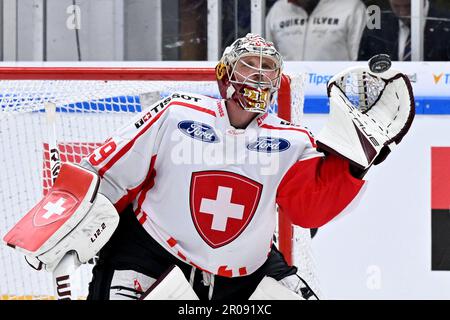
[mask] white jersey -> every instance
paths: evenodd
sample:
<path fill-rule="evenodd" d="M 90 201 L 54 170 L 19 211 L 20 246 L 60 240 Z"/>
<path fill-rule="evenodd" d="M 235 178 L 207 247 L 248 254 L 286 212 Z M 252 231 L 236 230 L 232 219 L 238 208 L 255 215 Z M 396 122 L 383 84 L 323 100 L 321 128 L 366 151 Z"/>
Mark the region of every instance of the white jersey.
<path fill-rule="evenodd" d="M 310 61 L 321 60 L 348 61 L 357 59 L 360 40 L 365 26 L 365 5 L 359 0 L 320 0 L 310 16 L 303 8 L 286 0 L 279 0 L 270 9 L 266 18 L 266 39 L 273 42 L 285 60 L 303 60 Z"/>
<path fill-rule="evenodd" d="M 171 96 L 149 107 L 134 119 L 132 123 L 119 130 L 115 135 L 82 162 L 85 167 L 97 171 L 102 178 L 100 191 L 114 203 L 119 212 L 131 203 L 137 218 L 149 235 L 168 251 L 183 261 L 203 270 L 222 276 L 233 277 L 250 274 L 264 263 L 270 250 L 276 223 L 276 198 L 281 180 L 290 167 L 300 160 L 313 159 L 324 155 L 316 151 L 314 140 L 306 129 L 286 124 L 276 116 L 268 114 L 261 115 L 254 119 L 245 130 L 234 129 L 229 122 L 224 101 L 205 96 L 187 93 L 176 93 Z"/>

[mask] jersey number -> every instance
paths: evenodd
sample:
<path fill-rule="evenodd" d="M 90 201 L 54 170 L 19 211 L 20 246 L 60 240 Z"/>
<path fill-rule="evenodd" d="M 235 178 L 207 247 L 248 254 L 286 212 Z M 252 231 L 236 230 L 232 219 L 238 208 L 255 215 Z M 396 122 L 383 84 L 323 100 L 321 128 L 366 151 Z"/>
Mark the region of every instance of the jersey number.
<path fill-rule="evenodd" d="M 106 144 L 95 150 L 89 158 L 89 162 L 94 166 L 98 165 L 111 155 L 116 149 L 116 143 L 112 140 Z"/>

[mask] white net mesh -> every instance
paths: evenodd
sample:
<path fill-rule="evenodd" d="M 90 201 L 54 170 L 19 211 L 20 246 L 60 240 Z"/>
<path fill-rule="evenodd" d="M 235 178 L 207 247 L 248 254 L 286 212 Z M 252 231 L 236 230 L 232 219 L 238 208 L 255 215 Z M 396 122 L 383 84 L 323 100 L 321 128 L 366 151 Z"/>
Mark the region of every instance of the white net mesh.
<path fill-rule="evenodd" d="M 373 74 L 364 71 L 360 69 L 354 69 L 354 71 L 346 74 L 337 81 L 336 82 L 337 86 L 341 89 L 352 104 L 362 112 L 366 111 L 368 109 L 376 102 L 387 83 L 381 78 Z"/>
<path fill-rule="evenodd" d="M 0 234 L 2 238 L 7 232 L 42 196 L 51 185 L 50 178 L 48 144 L 48 129 L 44 107 L 45 102 L 55 103 L 57 108 L 56 121 L 56 133 L 62 161 L 78 162 L 111 135 L 114 130 L 120 127 L 141 110 L 139 95 L 154 96 L 155 101 L 175 91 L 192 92 L 214 96 L 218 96 L 217 85 L 212 81 L 103 81 L 92 80 L 82 81 L 60 80 L 19 80 L 17 81 L 0 81 L 0 170 L 1 174 L 0 187 Z M 50 273 L 35 271 L 28 266 L 21 254 L 1 244 L 0 249 L 0 299 L 41 299 L 54 297 Z M 76 296 L 83 297 L 87 296 L 87 286 L 90 280 L 92 266 L 84 265 L 76 272 L 73 290 Z M 293 93 L 300 109 L 303 105 L 302 83 L 294 79 L 292 86 L 297 86 Z M 270 112 L 276 111 L 276 105 Z"/>
<path fill-rule="evenodd" d="M 310 230 L 295 226 L 293 226 L 293 244 L 292 253 L 294 265 L 298 267 L 298 272 L 318 296 L 321 296 L 320 284 L 311 243 L 311 235 Z M 307 75 L 305 74 L 295 75 L 291 84 L 292 99 L 291 118 L 291 122 L 296 125 L 305 125 L 302 123 L 303 117 L 304 95 L 304 91 Z"/>

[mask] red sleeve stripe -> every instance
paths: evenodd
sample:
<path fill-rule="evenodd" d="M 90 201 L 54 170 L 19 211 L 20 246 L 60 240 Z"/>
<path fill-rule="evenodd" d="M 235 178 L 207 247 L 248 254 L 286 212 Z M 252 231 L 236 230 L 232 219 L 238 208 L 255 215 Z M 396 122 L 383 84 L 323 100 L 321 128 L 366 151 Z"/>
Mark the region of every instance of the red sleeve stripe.
<path fill-rule="evenodd" d="M 156 156 L 153 156 L 151 162 L 149 174 L 148 174 L 146 179 L 142 185 L 142 187 L 137 199 L 138 203 L 137 210 L 136 209 L 137 212 L 141 210 L 142 206 L 143 203 L 146 197 L 148 191 L 153 187 L 155 183 L 156 171 L 154 168 L 154 164 L 156 160 Z"/>
<path fill-rule="evenodd" d="M 138 218 L 138 221 L 141 225 L 144 224 L 147 219 L 147 214 L 143 211 L 141 211 L 137 218 Z"/>
<path fill-rule="evenodd" d="M 307 130 L 302 129 L 298 128 L 284 127 L 278 127 L 266 124 L 262 124 L 260 127 L 262 128 L 278 130 L 289 130 L 301 132 L 306 134 L 308 137 L 313 147 L 315 148 L 317 147 L 313 137 L 310 134 Z"/>
<path fill-rule="evenodd" d="M 132 202 L 143 188 L 146 188 L 148 192 L 149 188 L 146 187 L 149 185 L 154 186 L 154 179 L 156 174 L 153 169 L 154 168 L 154 164 L 156 160 L 156 155 L 152 157 L 152 158 L 147 175 L 143 182 L 136 187 L 127 191 L 127 193 L 114 204 L 115 207 L 119 214 Z M 139 212 L 142 203 L 139 203 L 139 206 L 135 212 Z"/>
<path fill-rule="evenodd" d="M 138 138 L 148 131 L 151 127 L 161 116 L 171 105 L 173 105 L 185 107 L 209 114 L 216 117 L 215 111 L 187 103 L 174 101 L 167 105 L 165 109 L 161 110 L 142 130 L 119 151 L 118 151 L 108 163 L 97 172 L 102 178 L 105 173 L 108 170 L 121 158 L 131 149 Z"/>
<path fill-rule="evenodd" d="M 142 184 L 132 189 L 127 190 L 127 193 L 123 196 L 115 203 L 114 202 L 114 206 L 119 214 L 127 207 L 138 193 L 142 186 Z"/>
<path fill-rule="evenodd" d="M 182 260 L 187 261 L 186 257 L 179 251 L 178 250 L 177 254 Z"/>

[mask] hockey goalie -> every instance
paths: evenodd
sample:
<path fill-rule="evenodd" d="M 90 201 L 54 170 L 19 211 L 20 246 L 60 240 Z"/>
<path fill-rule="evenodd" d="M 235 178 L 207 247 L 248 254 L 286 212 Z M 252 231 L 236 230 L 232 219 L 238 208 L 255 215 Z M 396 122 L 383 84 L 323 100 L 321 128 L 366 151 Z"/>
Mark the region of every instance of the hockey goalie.
<path fill-rule="evenodd" d="M 277 204 L 294 224 L 307 228 L 321 227 L 346 209 L 360 193 L 365 182 L 362 178 L 372 165 L 382 162 L 409 130 L 414 117 L 414 101 L 408 77 L 394 70 L 372 71 L 368 68 L 353 68 L 337 75 L 329 81 L 330 116 L 327 123 L 316 139 L 304 127 L 294 126 L 267 112 L 280 86 L 283 62 L 274 45 L 257 35 L 249 34 L 226 48 L 215 70 L 221 99 L 190 93 L 174 93 L 148 107 L 130 123 L 119 129 L 100 147 L 78 165 L 65 163 L 53 188 L 4 238 L 5 243 L 25 254 L 30 264 L 52 271 L 68 252 L 74 253 L 78 263 L 84 263 L 98 253 L 98 258 L 89 287 L 89 299 L 317 299 L 316 293 L 297 274 L 297 267 L 288 265 L 272 241 L 276 223 L 276 208 Z"/>

